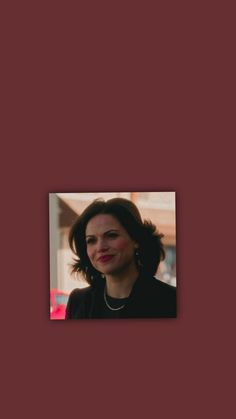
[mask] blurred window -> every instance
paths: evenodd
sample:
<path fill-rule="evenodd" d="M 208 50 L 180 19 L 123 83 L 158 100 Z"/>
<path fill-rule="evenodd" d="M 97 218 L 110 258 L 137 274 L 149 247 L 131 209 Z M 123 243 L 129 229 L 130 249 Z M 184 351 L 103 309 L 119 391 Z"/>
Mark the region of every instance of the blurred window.
<path fill-rule="evenodd" d="M 62 305 L 60 304 L 66 305 L 68 300 L 68 296 L 64 295 L 57 295 L 55 296 L 56 300 L 56 304 L 58 305 Z"/>
<path fill-rule="evenodd" d="M 151 208 L 156 208 L 168 210 L 175 210 L 175 192 L 139 192 L 138 195 L 138 203 L 139 203 L 145 206 L 149 206 Z"/>
<path fill-rule="evenodd" d="M 166 256 L 165 261 L 167 265 L 169 271 L 173 274 L 177 273 L 176 272 L 176 248 L 173 246 L 169 246 L 165 248 Z"/>

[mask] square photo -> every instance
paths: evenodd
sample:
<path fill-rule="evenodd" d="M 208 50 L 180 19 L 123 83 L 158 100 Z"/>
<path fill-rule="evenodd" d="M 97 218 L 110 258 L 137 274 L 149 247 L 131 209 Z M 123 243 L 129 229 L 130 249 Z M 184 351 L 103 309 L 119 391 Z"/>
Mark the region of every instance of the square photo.
<path fill-rule="evenodd" d="M 82 192 L 80 193 L 49 193 L 50 289 L 50 319 L 55 320 L 90 319 L 159 318 L 176 318 L 176 192 Z"/>

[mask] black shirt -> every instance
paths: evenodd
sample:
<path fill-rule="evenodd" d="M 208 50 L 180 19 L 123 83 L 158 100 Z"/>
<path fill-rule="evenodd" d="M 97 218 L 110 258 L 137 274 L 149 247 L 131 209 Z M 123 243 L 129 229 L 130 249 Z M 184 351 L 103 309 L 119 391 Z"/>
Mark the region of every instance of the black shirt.
<path fill-rule="evenodd" d="M 131 293 L 126 302 L 124 302 L 125 306 L 120 310 L 114 311 L 109 309 L 106 304 L 104 298 L 104 294 L 105 280 L 97 281 L 95 285 L 82 289 L 77 289 L 73 290 L 69 297 L 66 312 L 66 319 L 103 318 L 147 318 L 170 317 L 176 317 L 176 288 L 166 284 L 153 277 L 140 276 L 135 282 Z M 119 308 L 122 304 L 121 299 L 113 299 L 108 296 L 107 301 L 111 308 L 117 302 Z"/>

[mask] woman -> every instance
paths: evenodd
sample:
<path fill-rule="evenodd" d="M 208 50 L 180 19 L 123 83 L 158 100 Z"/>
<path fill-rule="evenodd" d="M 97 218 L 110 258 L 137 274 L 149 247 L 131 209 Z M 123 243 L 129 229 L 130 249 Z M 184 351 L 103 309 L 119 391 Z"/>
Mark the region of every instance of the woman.
<path fill-rule="evenodd" d="M 135 318 L 176 317 L 176 289 L 154 278 L 160 261 L 164 259 L 165 253 L 161 239 L 163 235 L 158 233 L 155 227 L 151 222 L 143 221 L 137 208 L 131 201 L 123 198 L 116 198 L 106 201 L 97 199 L 83 211 L 71 229 L 69 237 L 70 247 L 77 257 L 73 265 L 73 271 L 82 273 L 90 287 L 73 290 L 69 297 L 66 312 L 66 319 L 97 318 Z"/>

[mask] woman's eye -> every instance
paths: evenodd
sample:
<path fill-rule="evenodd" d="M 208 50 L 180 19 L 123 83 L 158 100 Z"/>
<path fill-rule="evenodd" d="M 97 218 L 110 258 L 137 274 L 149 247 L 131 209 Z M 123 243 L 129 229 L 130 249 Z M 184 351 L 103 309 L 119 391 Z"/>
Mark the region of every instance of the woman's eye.
<path fill-rule="evenodd" d="M 114 238 L 118 237 L 118 234 L 116 233 L 109 233 L 108 236 L 110 238 Z"/>
<path fill-rule="evenodd" d="M 96 239 L 91 238 L 87 239 L 86 243 L 89 244 L 91 244 L 95 242 L 95 240 Z"/>

